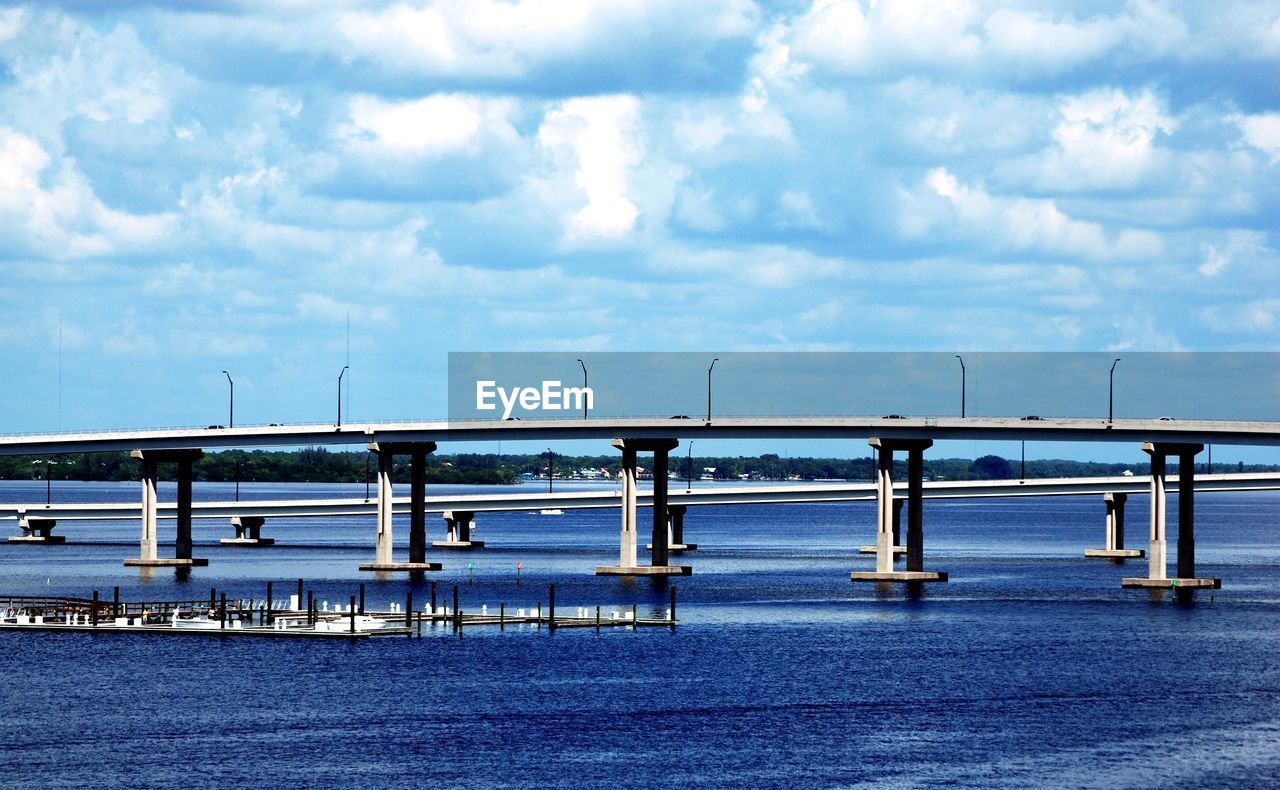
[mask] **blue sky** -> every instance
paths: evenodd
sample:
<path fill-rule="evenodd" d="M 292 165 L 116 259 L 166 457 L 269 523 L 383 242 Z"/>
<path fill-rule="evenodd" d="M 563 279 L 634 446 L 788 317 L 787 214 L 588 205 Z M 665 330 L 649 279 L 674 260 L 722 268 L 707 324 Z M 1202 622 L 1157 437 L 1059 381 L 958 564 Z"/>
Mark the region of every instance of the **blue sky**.
<path fill-rule="evenodd" d="M 1056 351 L 1275 350 L 1280 333 L 1276 224 L 1280 219 L 1280 8 L 1274 3 L 832 1 L 756 3 L 748 0 L 359 2 L 218 2 L 54 2 L 0 7 L 0 301 L 9 317 L 0 331 L 7 384 L 0 396 L 0 431 L 223 422 L 228 369 L 236 379 L 237 423 L 330 419 L 338 371 L 350 360 L 349 420 L 444 416 L 447 351 L 783 350 Z"/>

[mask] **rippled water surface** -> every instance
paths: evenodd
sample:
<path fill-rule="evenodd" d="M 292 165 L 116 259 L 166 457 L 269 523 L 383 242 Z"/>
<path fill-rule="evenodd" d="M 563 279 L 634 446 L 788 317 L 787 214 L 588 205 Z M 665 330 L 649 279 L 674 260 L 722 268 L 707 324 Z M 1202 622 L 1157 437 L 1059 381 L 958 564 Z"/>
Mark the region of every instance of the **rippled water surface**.
<path fill-rule="evenodd" d="M 952 581 L 915 591 L 849 582 L 849 571 L 872 566 L 855 548 L 872 540 L 874 516 L 870 503 L 691 508 L 685 535 L 701 549 L 678 560 L 694 566 L 694 576 L 676 580 L 680 626 L 675 630 L 468 630 L 460 637 L 443 629 L 361 643 L 32 633 L 0 633 L 0 748 L 4 757 L 3 786 L 162 786 L 248 783 L 267 786 L 485 786 L 814 784 L 1147 786 L 1276 784 L 1280 775 L 1280 494 L 1204 494 L 1196 500 L 1199 573 L 1223 578 L 1223 590 L 1198 592 L 1189 600 L 1119 588 L 1121 576 L 1145 574 L 1145 560 L 1119 565 L 1082 558 L 1083 549 L 1102 545 L 1103 504 L 1095 497 L 925 503 L 926 568 L 950 571 Z M 270 520 L 263 532 L 280 542 L 268 550 L 217 546 L 233 532 L 225 522 L 196 522 L 196 553 L 211 562 L 185 576 L 165 569 L 146 578 L 120 561 L 137 553 L 137 522 L 59 524 L 68 546 L 0 546 L 0 593 L 85 595 L 119 586 L 124 599 L 202 598 L 214 587 L 234 597 L 262 597 L 268 580 L 282 599 L 300 578 L 323 600 L 346 601 L 363 581 L 369 606 L 429 598 L 433 579 L 442 600 L 457 586 L 463 609 L 536 606 L 555 582 L 560 612 L 580 607 L 662 613 L 670 592 L 662 581 L 594 577 L 595 565 L 616 562 L 618 513 L 567 511 L 565 515 L 481 514 L 476 535 L 489 545 L 476 552 L 431 552 L 446 568 L 425 580 L 377 579 L 355 568 L 372 557 L 372 518 Z M 363 496 L 364 486 L 244 485 L 243 498 Z M 138 485 L 55 484 L 58 501 L 134 501 Z M 1145 546 L 1145 497 L 1130 497 L 1128 544 Z M 43 502 L 44 484 L 0 483 L 0 500 Z M 196 484 L 197 499 L 230 499 L 231 486 Z M 432 516 L 431 539 L 443 538 L 443 525 Z"/>

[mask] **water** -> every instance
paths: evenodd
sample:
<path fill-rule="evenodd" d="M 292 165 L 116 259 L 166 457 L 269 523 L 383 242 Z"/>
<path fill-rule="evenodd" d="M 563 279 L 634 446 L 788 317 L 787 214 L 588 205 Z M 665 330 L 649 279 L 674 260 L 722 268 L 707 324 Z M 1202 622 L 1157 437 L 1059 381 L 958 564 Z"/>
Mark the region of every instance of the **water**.
<path fill-rule="evenodd" d="M 686 538 L 702 548 L 678 560 L 695 566 L 695 576 L 677 580 L 681 624 L 677 630 L 473 630 L 353 643 L 58 634 L 0 634 L 0 742 L 8 768 L 0 784 L 17 787 L 250 783 L 271 786 L 505 786 L 739 784 L 1088 786 L 1263 785 L 1280 781 L 1280 545 L 1273 532 L 1280 494 L 1206 494 L 1197 499 L 1199 573 L 1222 577 L 1225 588 L 1179 603 L 1166 594 L 1119 589 L 1120 576 L 1144 574 L 1145 560 L 1116 565 L 1080 556 L 1103 541 L 1103 505 L 1097 497 L 926 503 L 926 568 L 950 571 L 952 581 L 917 592 L 849 583 L 848 572 L 873 562 L 852 552 L 871 540 L 874 518 L 870 503 L 694 508 L 686 519 Z M 322 599 L 345 602 L 363 580 L 370 606 L 429 597 L 430 581 L 377 580 L 354 569 L 372 556 L 372 518 L 269 521 L 263 533 L 281 542 L 273 549 L 231 549 L 215 543 L 233 533 L 225 522 L 195 522 L 196 555 L 211 561 L 185 578 L 166 569 L 145 578 L 119 561 L 136 554 L 137 524 L 58 525 L 71 544 L 46 547 L 0 545 L 0 592 L 84 595 L 119 585 L 125 598 L 201 598 L 212 585 L 232 596 L 261 597 L 268 579 L 283 599 L 301 575 Z M 535 607 L 555 581 L 560 612 L 583 606 L 661 614 L 669 595 L 664 582 L 594 577 L 593 567 L 616 561 L 617 512 L 568 512 L 564 515 L 480 514 L 476 537 L 489 543 L 481 552 L 430 552 L 446 569 L 430 576 L 443 599 L 459 585 L 463 609 Z M 133 500 L 137 485 L 59 484 L 53 493 L 60 501 Z M 363 486 L 244 485 L 242 497 L 363 495 Z M 1128 545 L 1145 545 L 1145 497 L 1130 497 Z M 44 501 L 41 483 L 0 483 L 4 501 Z M 230 486 L 196 485 L 198 499 L 229 498 Z M 443 538 L 443 523 L 431 518 L 431 539 Z"/>

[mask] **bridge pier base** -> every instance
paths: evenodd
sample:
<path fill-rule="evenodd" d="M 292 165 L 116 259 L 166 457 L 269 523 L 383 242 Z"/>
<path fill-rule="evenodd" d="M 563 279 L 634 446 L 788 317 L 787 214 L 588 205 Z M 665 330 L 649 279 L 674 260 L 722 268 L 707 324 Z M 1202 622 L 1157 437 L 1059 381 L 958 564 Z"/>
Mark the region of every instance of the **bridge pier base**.
<path fill-rule="evenodd" d="M 131 456 L 140 460 L 142 468 L 142 499 L 140 557 L 125 559 L 122 564 L 133 567 L 179 567 L 208 566 L 208 559 L 192 557 L 191 510 L 193 465 L 204 453 L 196 448 L 182 450 L 132 451 Z M 174 558 L 159 558 L 157 549 L 158 465 L 161 461 L 177 463 L 176 532 Z"/>
<path fill-rule="evenodd" d="M 946 572 L 927 571 L 923 570 L 923 451 L 933 445 L 931 440 L 883 439 L 872 437 L 868 443 L 880 450 L 877 471 L 877 519 L 876 570 L 872 572 L 851 572 L 851 581 L 880 581 L 921 582 L 948 581 Z M 892 475 L 894 450 L 906 450 L 908 454 L 908 517 L 906 567 L 905 571 L 893 571 L 895 540 L 893 524 L 894 501 Z"/>
<path fill-rule="evenodd" d="M 276 541 L 272 538 L 262 538 L 261 529 L 266 519 L 261 516 L 236 516 L 231 518 L 230 522 L 236 533 L 236 538 L 225 538 L 220 540 L 221 545 L 245 547 L 259 547 L 272 546 Z"/>
<path fill-rule="evenodd" d="M 1164 443 L 1146 442 L 1141 448 L 1151 456 L 1151 481 L 1150 532 L 1147 577 L 1122 578 L 1122 587 L 1131 588 L 1184 589 L 1203 588 L 1216 589 L 1221 587 L 1221 579 L 1195 577 L 1194 508 L 1194 457 L 1204 446 L 1199 444 Z M 1168 455 L 1177 455 L 1179 459 L 1178 504 L 1178 535 L 1176 577 L 1170 578 L 1167 574 L 1166 539 L 1166 459 Z"/>
<path fill-rule="evenodd" d="M 612 445 L 622 451 L 622 491 L 619 565 L 613 566 L 597 566 L 596 575 L 643 576 L 662 576 L 691 575 L 692 567 L 668 564 L 669 556 L 668 533 L 668 453 L 678 445 L 678 439 L 613 439 Z M 637 561 L 637 470 L 636 453 L 649 450 L 654 453 L 653 521 L 650 566 L 640 566 Z"/>
<path fill-rule="evenodd" d="M 906 555 L 907 547 L 901 543 L 900 535 L 901 513 L 906 500 L 895 497 L 892 501 L 892 554 L 897 555 Z M 859 554 L 874 555 L 878 553 L 878 547 L 874 545 L 862 545 L 859 550 Z"/>
<path fill-rule="evenodd" d="M 481 548 L 485 545 L 483 540 L 471 540 L 471 530 L 474 524 L 474 511 L 445 511 L 442 516 L 446 523 L 447 535 L 446 540 L 433 542 L 432 546 L 437 548 L 454 549 L 466 549 Z"/>
<path fill-rule="evenodd" d="M 1090 558 L 1122 559 L 1144 557 L 1145 551 L 1137 549 L 1128 549 L 1124 547 L 1125 535 L 1124 531 L 1125 509 L 1128 493 L 1105 493 L 1104 500 L 1106 509 L 1105 524 L 1105 549 L 1085 549 L 1084 556 Z"/>
<path fill-rule="evenodd" d="M 56 519 L 33 517 L 27 516 L 19 519 L 19 526 L 23 531 L 24 535 L 8 537 L 8 541 L 13 543 L 46 545 L 63 544 L 66 540 L 65 536 L 51 534 L 51 530 L 56 526 Z"/>
<path fill-rule="evenodd" d="M 368 449 L 376 454 L 378 462 L 377 481 L 377 526 L 374 562 L 358 565 L 360 571 L 405 571 L 416 572 L 441 570 L 441 564 L 426 562 L 425 501 L 425 474 L 426 456 L 436 450 L 435 442 L 375 443 L 368 444 Z M 393 557 L 393 496 L 392 477 L 394 469 L 394 457 L 397 453 L 408 454 L 411 460 L 410 523 L 409 562 L 394 562 Z"/>

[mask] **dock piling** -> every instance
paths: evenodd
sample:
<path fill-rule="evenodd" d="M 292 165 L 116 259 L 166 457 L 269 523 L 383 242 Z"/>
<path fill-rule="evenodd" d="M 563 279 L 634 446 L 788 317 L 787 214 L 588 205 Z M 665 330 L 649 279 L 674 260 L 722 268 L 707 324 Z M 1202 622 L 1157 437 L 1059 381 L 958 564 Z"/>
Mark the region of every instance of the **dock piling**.
<path fill-rule="evenodd" d="M 437 602 L 437 583 L 434 581 L 431 582 L 431 613 L 434 618 L 436 612 Z"/>
<path fill-rule="evenodd" d="M 499 622 L 500 630 L 505 630 L 505 602 L 500 603 L 499 616 Z"/>
<path fill-rule="evenodd" d="M 601 618 L 601 607 L 597 605 L 596 608 L 596 625 L 595 625 L 597 632 L 600 630 Z"/>
<path fill-rule="evenodd" d="M 637 614 L 638 608 L 636 604 L 633 604 L 632 609 L 632 616 L 631 621 L 633 632 L 638 627 L 638 623 Z"/>
<path fill-rule="evenodd" d="M 675 630 L 676 620 L 676 589 L 673 585 L 670 589 L 670 610 L 669 612 L 672 630 Z"/>
<path fill-rule="evenodd" d="M 549 585 L 549 618 L 548 623 L 550 631 L 554 632 L 556 627 L 555 618 L 555 584 L 553 583 Z"/>
<path fill-rule="evenodd" d="M 266 590 L 266 624 L 269 625 L 273 623 L 273 616 L 272 612 L 273 602 L 272 598 L 273 592 L 273 583 L 268 580 Z"/>
<path fill-rule="evenodd" d="M 297 608 L 301 610 L 304 588 L 304 581 L 300 577 L 297 581 Z"/>
<path fill-rule="evenodd" d="M 406 628 L 411 628 L 412 624 L 413 608 L 413 595 L 411 590 L 407 595 L 405 609 L 406 617 L 405 624 Z"/>
<path fill-rule="evenodd" d="M 99 595 L 98 591 L 94 590 L 92 595 L 91 618 L 91 625 L 96 626 L 97 622 Z"/>
<path fill-rule="evenodd" d="M 306 610 L 309 625 L 314 625 L 313 614 L 314 592 L 308 589 L 307 596 Z"/>
<path fill-rule="evenodd" d="M 459 607 L 459 589 L 457 585 L 454 585 L 453 590 L 453 609 L 455 625 L 455 630 L 459 630 L 461 627 L 461 619 Z"/>
<path fill-rule="evenodd" d="M 356 599 L 356 596 L 350 596 L 349 617 L 349 633 L 355 634 Z"/>
<path fill-rule="evenodd" d="M 115 618 L 120 616 L 120 587 L 115 585 L 113 593 L 113 599 L 112 616 Z"/>
<path fill-rule="evenodd" d="M 226 594 L 224 591 L 221 595 L 219 611 L 220 629 L 226 629 L 227 609 L 227 599 Z"/>
<path fill-rule="evenodd" d="M 359 613 L 363 615 L 365 612 L 365 586 L 363 582 L 359 586 Z"/>

